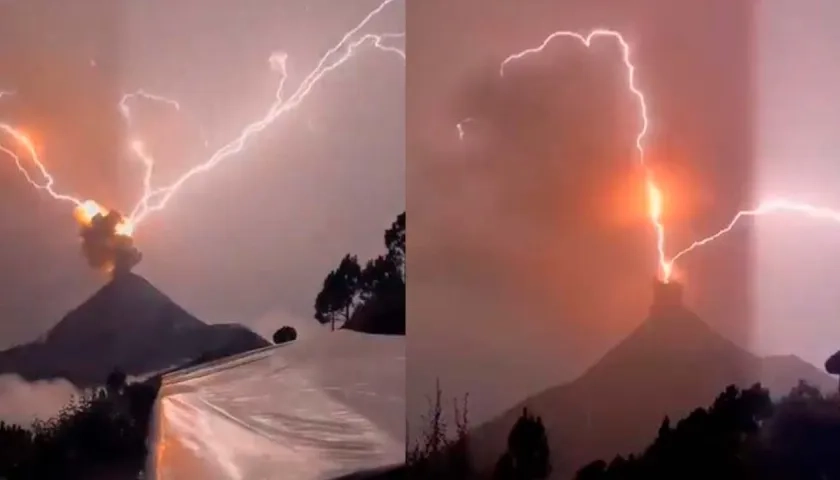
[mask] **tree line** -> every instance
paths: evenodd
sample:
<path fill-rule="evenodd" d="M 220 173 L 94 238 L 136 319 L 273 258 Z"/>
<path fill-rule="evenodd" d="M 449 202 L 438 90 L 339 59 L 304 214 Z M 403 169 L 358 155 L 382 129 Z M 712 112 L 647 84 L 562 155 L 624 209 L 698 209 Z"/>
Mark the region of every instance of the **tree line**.
<path fill-rule="evenodd" d="M 314 303 L 315 319 L 322 324 L 328 324 L 332 330 L 342 327 L 369 333 L 390 334 L 405 334 L 406 262 L 406 215 L 403 211 L 383 234 L 386 253 L 368 261 L 362 267 L 356 255 L 348 254 L 343 257 L 336 268 L 328 273 Z"/>
<path fill-rule="evenodd" d="M 817 388 L 801 382 L 788 395 L 774 402 L 768 391 L 758 383 L 749 388 L 726 387 L 709 406 L 697 408 L 674 424 L 666 415 L 659 427 L 657 436 L 644 451 L 629 454 L 621 453 L 610 459 L 597 460 L 581 467 L 575 475 L 575 480 L 670 480 L 675 479 L 700 480 L 715 479 L 744 480 L 840 480 L 840 394 L 825 395 Z M 467 446 L 470 439 L 465 427 L 456 429 L 456 434 L 447 439 L 441 432 L 447 430 L 440 411 L 440 392 L 438 388 L 437 401 L 430 409 L 431 414 L 425 417 L 425 431 L 418 442 L 407 452 L 408 468 L 407 478 L 522 480 L 541 480 L 549 478 L 553 470 L 546 429 L 540 417 L 525 409 L 510 430 L 505 451 L 492 469 L 478 468 L 472 464 Z M 467 425 L 464 417 L 458 425 Z"/>

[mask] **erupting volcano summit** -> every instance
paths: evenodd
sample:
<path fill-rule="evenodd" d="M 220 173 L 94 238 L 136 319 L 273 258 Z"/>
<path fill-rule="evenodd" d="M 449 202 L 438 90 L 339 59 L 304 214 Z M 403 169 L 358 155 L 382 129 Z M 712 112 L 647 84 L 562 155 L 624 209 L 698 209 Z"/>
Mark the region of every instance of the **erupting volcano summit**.
<path fill-rule="evenodd" d="M 114 210 L 109 211 L 95 202 L 87 201 L 75 209 L 74 216 L 81 227 L 82 251 L 91 267 L 108 272 L 115 275 L 128 272 L 142 260 L 142 255 L 134 245 L 133 234 L 133 226 L 122 214 Z"/>
<path fill-rule="evenodd" d="M 653 300 L 650 310 L 651 317 L 657 317 L 674 313 L 685 311 L 685 307 L 683 303 L 683 288 L 681 284 L 671 281 L 667 283 L 657 280 L 654 281 Z"/>

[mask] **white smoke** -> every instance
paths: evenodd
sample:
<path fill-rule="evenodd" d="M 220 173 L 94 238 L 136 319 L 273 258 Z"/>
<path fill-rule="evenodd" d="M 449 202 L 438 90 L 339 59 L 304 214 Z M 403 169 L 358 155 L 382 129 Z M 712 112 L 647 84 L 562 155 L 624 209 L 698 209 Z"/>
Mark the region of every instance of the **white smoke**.
<path fill-rule="evenodd" d="M 23 427 L 29 427 L 35 419 L 45 420 L 55 416 L 72 398 L 81 396 L 83 392 L 67 381 L 62 379 L 28 382 L 19 376 L 12 374 L 0 375 L 0 421 L 19 425 Z"/>
<path fill-rule="evenodd" d="M 85 390 L 79 389 L 67 380 L 62 379 L 42 380 L 30 382 L 15 374 L 2 374 L 0 378 L 0 421 L 11 424 L 15 424 L 25 428 L 30 427 L 35 420 L 47 420 L 55 416 L 75 398 L 80 398 L 86 393 L 105 386 L 95 387 Z M 125 379 L 127 384 L 143 382 L 160 372 L 149 373 L 129 376 Z"/>

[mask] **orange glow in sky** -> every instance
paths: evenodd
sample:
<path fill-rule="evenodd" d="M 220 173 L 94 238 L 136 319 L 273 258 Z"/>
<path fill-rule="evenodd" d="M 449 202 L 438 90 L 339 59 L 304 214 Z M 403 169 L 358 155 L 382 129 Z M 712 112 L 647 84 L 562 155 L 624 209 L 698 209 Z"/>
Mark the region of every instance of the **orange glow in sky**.
<path fill-rule="evenodd" d="M 98 215 L 105 216 L 111 212 L 93 200 L 86 200 L 78 205 L 74 210 L 73 215 L 77 222 L 82 226 L 90 226 L 94 217 Z M 119 224 L 115 227 L 115 234 L 129 237 L 133 234 L 134 226 L 130 219 L 123 218 Z"/>

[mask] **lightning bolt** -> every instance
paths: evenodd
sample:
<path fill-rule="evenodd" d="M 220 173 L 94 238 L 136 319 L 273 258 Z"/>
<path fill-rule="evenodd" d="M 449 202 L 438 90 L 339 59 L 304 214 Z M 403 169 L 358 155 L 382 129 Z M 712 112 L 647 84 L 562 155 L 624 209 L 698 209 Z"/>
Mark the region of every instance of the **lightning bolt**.
<path fill-rule="evenodd" d="M 405 62 L 405 51 L 386 42 L 406 38 L 404 33 L 363 34 L 359 37 L 359 32 L 377 15 L 396 0 L 384 0 L 371 11 L 354 27 L 345 33 L 341 39 L 321 57 L 315 68 L 302 80 L 297 89 L 285 99 L 284 92 L 287 76 L 287 53 L 281 52 L 272 54 L 269 58 L 270 67 L 281 74 L 275 94 L 275 101 L 269 105 L 265 114 L 259 119 L 244 127 L 239 135 L 214 152 L 207 160 L 190 169 L 170 185 L 158 188 L 152 188 L 152 176 L 155 165 L 154 159 L 146 150 L 142 141 L 136 138 L 129 141 L 129 148 L 144 164 L 143 194 L 121 227 L 121 231 L 130 235 L 138 225 L 152 213 L 163 209 L 186 182 L 200 174 L 209 171 L 221 162 L 242 152 L 252 138 L 266 129 L 280 116 L 297 108 L 324 77 L 356 55 L 361 47 L 369 45 L 380 51 L 396 54 Z M 41 178 L 36 180 L 16 151 L 0 144 L 0 151 L 10 156 L 25 179 L 35 188 L 46 192 L 54 199 L 72 203 L 89 218 L 95 213 L 106 211 L 95 202 L 78 198 L 55 190 L 55 181 L 41 160 L 29 137 L 23 132 L 6 123 L 0 123 L 0 131 L 11 137 L 26 152 L 28 159 Z M 130 102 L 140 99 L 164 103 L 181 112 L 179 101 L 140 89 L 134 92 L 123 95 L 118 104 L 119 111 L 129 127 L 133 123 Z M 0 92 L 0 98 L 15 92 Z M 205 148 L 209 144 L 202 131 Z"/>
<path fill-rule="evenodd" d="M 669 257 L 666 250 L 666 230 L 662 218 L 664 197 L 645 158 L 645 143 L 650 123 L 645 95 L 637 85 L 636 78 L 636 68 L 632 61 L 631 46 L 618 31 L 605 29 L 595 29 L 585 35 L 571 31 L 554 31 L 538 46 L 520 51 L 505 58 L 500 66 L 499 75 L 504 77 L 506 68 L 514 62 L 535 54 L 542 53 L 552 41 L 559 38 L 573 39 L 587 48 L 591 47 L 594 40 L 601 38 L 613 39 L 621 48 L 623 64 L 625 68 L 627 89 L 638 101 L 640 126 L 635 141 L 637 159 L 645 174 L 648 218 L 655 232 L 659 276 L 663 282 L 669 282 L 672 276 L 675 262 L 689 253 L 718 239 L 733 230 L 742 219 L 777 213 L 793 213 L 805 215 L 816 219 L 827 220 L 840 223 L 840 211 L 833 209 L 787 199 L 773 199 L 760 202 L 758 206 L 752 209 L 738 211 L 728 224 L 713 234 L 694 242 L 674 255 Z M 459 134 L 459 138 L 463 139 L 464 133 L 463 125 L 472 118 L 468 118 L 456 125 Z"/>
<path fill-rule="evenodd" d="M 36 189 L 47 192 L 51 197 L 57 200 L 73 203 L 76 207 L 80 207 L 84 202 L 76 197 L 61 193 L 54 189 L 54 179 L 42 162 L 32 142 L 24 133 L 5 123 L 0 123 L 0 131 L 12 137 L 26 152 L 30 161 L 43 179 L 40 183 L 31 176 L 23 161 L 15 151 L 4 146 L 0 145 L 0 151 L 10 156 L 14 161 L 16 166 L 28 183 L 30 183 Z"/>
<path fill-rule="evenodd" d="M 351 41 L 376 15 L 395 0 L 385 0 L 342 37 L 340 41 L 323 55 L 313 70 L 302 80 L 297 89 L 288 98 L 284 98 L 283 92 L 287 77 L 287 55 L 283 52 L 272 54 L 268 60 L 273 69 L 280 72 L 281 76 L 275 95 L 275 101 L 270 105 L 262 118 L 248 125 L 241 131 L 240 135 L 218 149 L 204 162 L 197 165 L 190 169 L 170 185 L 153 191 L 147 190 L 129 217 L 132 224 L 139 225 L 150 214 L 165 208 L 170 200 L 186 182 L 197 175 L 207 172 L 223 161 L 243 151 L 250 139 L 264 130 L 282 115 L 297 108 L 321 79 L 353 57 L 361 46 L 368 44 L 379 50 L 396 54 L 405 61 L 405 52 L 398 48 L 385 44 L 385 40 L 403 38 L 405 33 L 365 34 Z"/>
<path fill-rule="evenodd" d="M 553 40 L 561 38 L 570 39 L 577 41 L 588 49 L 592 46 L 594 40 L 602 38 L 612 39 L 621 47 L 622 59 L 626 73 L 626 79 L 628 90 L 636 97 L 639 107 L 639 116 L 640 128 L 635 139 L 635 147 L 639 164 L 644 169 L 648 207 L 648 216 L 656 236 L 656 246 L 660 277 L 667 282 L 672 273 L 672 262 L 668 261 L 665 250 L 666 231 L 662 218 L 662 207 L 663 195 L 655 180 L 653 173 L 646 162 L 645 142 L 649 127 L 648 108 L 645 96 L 636 83 L 636 68 L 631 59 L 631 50 L 630 46 L 621 34 L 615 30 L 601 29 L 594 29 L 586 35 L 570 31 L 555 31 L 545 38 L 541 44 L 536 47 L 526 49 L 511 55 L 504 59 L 499 68 L 499 75 L 503 77 L 506 69 L 512 63 L 532 55 L 542 53 Z"/>
<path fill-rule="evenodd" d="M 55 199 L 72 203 L 76 206 L 80 206 L 82 201 L 74 197 L 57 192 L 54 188 L 55 181 L 42 162 L 31 140 L 24 134 L 10 125 L 5 123 L 0 123 L 0 131 L 12 137 L 27 153 L 31 162 L 42 178 L 42 181 L 38 181 L 33 178 L 28 169 L 24 166 L 24 162 L 20 157 L 17 152 L 0 144 L 0 151 L 6 154 L 12 158 L 17 168 L 28 182 L 35 188 L 46 192 Z M 4 90 L 0 92 L 0 100 L 4 97 L 15 95 L 17 92 Z"/>
<path fill-rule="evenodd" d="M 134 216 L 136 211 L 141 208 L 147 208 L 147 199 L 160 190 L 152 190 L 152 177 L 155 165 L 154 158 L 146 152 L 143 142 L 139 140 L 133 140 L 130 145 L 131 149 L 142 162 L 144 166 L 143 185 L 143 196 L 129 217 L 129 222 L 135 225 L 137 224 L 131 220 Z"/>
<path fill-rule="evenodd" d="M 132 100 L 139 98 L 149 100 L 166 104 L 178 111 L 182 110 L 179 102 L 173 99 L 156 94 L 149 93 L 143 89 L 140 89 L 132 93 L 124 94 L 118 105 L 120 112 L 128 124 L 130 125 L 132 121 L 131 112 L 129 104 Z"/>
<path fill-rule="evenodd" d="M 816 219 L 840 223 L 840 212 L 834 209 L 786 199 L 773 199 L 763 201 L 754 209 L 738 211 L 727 225 L 715 233 L 699 240 L 693 242 L 673 256 L 670 260 L 672 264 L 685 255 L 700 247 L 720 238 L 731 231 L 742 219 L 776 213 L 796 213 Z"/>
<path fill-rule="evenodd" d="M 466 124 L 471 122 L 474 121 L 473 117 L 467 117 L 461 121 L 456 124 L 456 128 L 458 133 L 459 139 L 463 141 L 463 140 L 465 136 L 465 130 L 464 128 Z"/>
<path fill-rule="evenodd" d="M 154 195 L 160 193 L 161 189 L 152 190 L 152 177 L 155 165 L 155 159 L 148 153 L 142 140 L 135 138 L 129 142 L 129 149 L 140 159 L 144 166 L 143 181 L 143 192 L 141 200 L 137 204 L 129 217 L 128 223 L 133 226 L 136 226 L 132 219 L 136 211 L 140 209 L 147 208 L 148 199 Z M 136 99 L 140 99 L 169 106 L 179 112 L 181 111 L 181 105 L 177 100 L 161 95 L 148 92 L 142 89 L 140 89 L 132 93 L 125 93 L 118 104 L 119 111 L 125 120 L 127 125 L 131 126 L 132 122 L 132 116 L 130 106 L 130 102 Z M 205 147 L 207 143 L 205 138 Z"/>
<path fill-rule="evenodd" d="M 374 45 L 377 49 L 388 52 L 393 53 L 401 57 L 404 62 L 406 59 L 406 55 L 405 51 L 393 46 L 386 45 L 382 43 L 384 40 L 405 39 L 405 33 L 386 33 L 375 36 Z"/>

